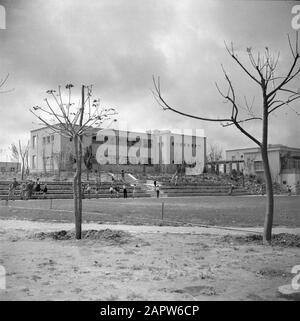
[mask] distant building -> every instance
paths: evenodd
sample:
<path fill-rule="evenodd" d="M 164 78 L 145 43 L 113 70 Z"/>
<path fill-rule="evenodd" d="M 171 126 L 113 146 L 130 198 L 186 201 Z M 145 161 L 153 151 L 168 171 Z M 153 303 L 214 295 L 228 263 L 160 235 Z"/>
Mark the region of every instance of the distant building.
<path fill-rule="evenodd" d="M 112 129 L 105 129 L 89 128 L 88 132 L 83 138 L 83 153 L 86 152 L 87 147 L 91 147 L 94 171 L 98 169 L 110 171 L 125 169 L 141 171 L 145 169 L 145 165 L 147 168 L 158 166 L 165 171 L 175 172 L 176 166 L 184 164 L 195 166 L 197 163 L 197 169 L 202 172 L 205 164 L 206 142 L 206 138 L 202 136 L 193 133 L 189 135 L 156 130 L 144 132 L 138 132 L 124 131 Z M 54 133 L 51 129 L 46 127 L 31 131 L 30 148 L 30 168 L 31 172 L 53 172 L 61 170 L 72 170 L 74 163 L 73 152 L 73 144 L 70 139 L 58 133 Z"/>
<path fill-rule="evenodd" d="M 21 164 L 17 162 L 0 162 L 0 172 L 1 174 L 10 173 L 16 173 L 20 171 L 21 169 Z"/>
<path fill-rule="evenodd" d="M 300 183 L 300 148 L 293 148 L 278 144 L 274 145 L 268 145 L 268 154 L 271 173 L 273 181 L 283 185 L 295 186 Z M 262 158 L 260 150 L 257 146 L 253 148 L 246 148 L 230 150 L 226 150 L 226 161 L 239 161 L 243 160 L 243 165 L 241 166 L 244 170 L 244 174 L 255 175 L 258 177 L 264 178 L 264 172 Z"/>

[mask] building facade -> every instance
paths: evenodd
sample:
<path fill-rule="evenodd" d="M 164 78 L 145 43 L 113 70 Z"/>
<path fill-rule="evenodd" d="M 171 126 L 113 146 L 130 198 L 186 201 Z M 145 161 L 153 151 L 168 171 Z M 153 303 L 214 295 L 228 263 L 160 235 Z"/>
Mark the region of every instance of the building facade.
<path fill-rule="evenodd" d="M 0 162 L 0 172 L 1 174 L 14 173 L 18 173 L 21 169 L 21 164 L 17 162 Z"/>
<path fill-rule="evenodd" d="M 144 132 L 123 131 L 114 129 L 101 129 L 89 128 L 88 132 L 83 138 L 83 154 L 89 149 L 92 154 L 93 169 L 97 171 L 101 166 L 101 170 L 113 171 L 114 169 L 129 166 L 136 169 L 140 168 L 157 166 L 162 167 L 173 172 L 176 166 L 184 164 L 193 167 L 197 164 L 197 170 L 202 172 L 205 164 L 206 146 L 206 137 L 197 135 L 197 131 L 191 134 L 181 133 L 173 133 L 170 131 L 161 131 L 157 130 Z M 68 138 L 47 128 L 42 128 L 31 131 L 30 148 L 30 170 L 34 173 L 45 172 L 43 173 L 68 170 L 72 170 L 74 163 L 74 147 L 72 141 Z"/>
<path fill-rule="evenodd" d="M 273 181 L 283 185 L 296 186 L 300 183 L 300 148 L 293 148 L 278 144 L 276 145 L 268 145 L 268 154 L 271 173 Z M 260 178 L 264 179 L 264 171 L 261 153 L 259 148 L 253 147 L 255 148 L 248 148 L 229 150 L 226 151 L 226 160 L 231 161 L 243 161 L 244 174 L 249 175 L 255 175 Z"/>

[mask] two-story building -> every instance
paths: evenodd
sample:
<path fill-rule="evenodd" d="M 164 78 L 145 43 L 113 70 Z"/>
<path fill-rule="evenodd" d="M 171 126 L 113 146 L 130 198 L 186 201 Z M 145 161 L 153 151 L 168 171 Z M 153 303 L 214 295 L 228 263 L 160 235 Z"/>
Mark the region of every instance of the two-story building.
<path fill-rule="evenodd" d="M 87 147 L 91 147 L 93 163 L 93 168 L 98 169 L 101 164 L 101 170 L 106 170 L 113 171 L 117 166 L 119 170 L 123 166 L 132 166 L 136 169 L 146 166 L 152 166 L 157 165 L 173 172 L 177 165 L 184 163 L 188 165 L 197 165 L 198 171 L 202 172 L 205 164 L 206 144 L 206 137 L 199 135 L 199 131 L 190 132 L 174 133 L 170 131 L 161 131 L 157 130 L 142 132 L 138 132 L 110 129 L 105 129 L 89 128 L 83 138 L 83 153 L 86 152 Z M 72 170 L 74 163 L 74 149 L 73 142 L 67 137 L 58 132 L 54 132 L 46 127 L 31 131 L 30 148 L 30 168 L 32 173 L 47 172 L 55 172 L 61 170 Z"/>
<path fill-rule="evenodd" d="M 288 185 L 293 187 L 300 183 L 300 148 L 293 148 L 278 144 L 274 145 L 268 145 L 268 157 L 273 181 L 283 185 Z M 260 178 L 264 179 L 264 172 L 262 158 L 260 150 L 257 146 L 252 148 L 245 148 L 229 150 L 226 151 L 226 161 L 243 161 L 243 166 L 244 174 L 249 175 L 255 175 Z"/>

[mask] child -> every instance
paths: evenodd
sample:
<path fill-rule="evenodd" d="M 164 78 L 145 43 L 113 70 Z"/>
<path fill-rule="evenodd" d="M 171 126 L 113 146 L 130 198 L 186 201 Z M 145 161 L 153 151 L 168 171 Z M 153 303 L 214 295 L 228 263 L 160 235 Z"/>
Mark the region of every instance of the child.
<path fill-rule="evenodd" d="M 178 176 L 176 174 L 175 179 L 175 186 L 177 186 L 178 182 Z"/>
<path fill-rule="evenodd" d="M 45 200 L 47 192 L 48 191 L 47 186 L 47 184 L 45 184 L 43 190 L 43 197 Z"/>
<path fill-rule="evenodd" d="M 8 198 L 9 200 L 12 196 L 13 201 L 14 200 L 15 192 L 18 185 L 21 185 L 17 182 L 16 178 L 14 178 L 12 183 L 9 185 L 9 189 Z"/>
<path fill-rule="evenodd" d="M 40 182 L 38 177 L 35 184 L 35 192 L 39 193 L 41 191 L 41 187 Z"/>
<path fill-rule="evenodd" d="M 86 189 L 86 191 L 88 195 L 88 199 L 90 199 L 91 193 L 91 187 L 89 183 L 88 182 Z"/>
<path fill-rule="evenodd" d="M 120 190 L 119 186 L 117 186 L 115 187 L 116 197 L 119 198 L 119 194 Z"/>
<path fill-rule="evenodd" d="M 109 191 L 111 196 L 110 196 L 112 199 L 113 195 L 114 190 L 112 186 L 110 186 Z"/>

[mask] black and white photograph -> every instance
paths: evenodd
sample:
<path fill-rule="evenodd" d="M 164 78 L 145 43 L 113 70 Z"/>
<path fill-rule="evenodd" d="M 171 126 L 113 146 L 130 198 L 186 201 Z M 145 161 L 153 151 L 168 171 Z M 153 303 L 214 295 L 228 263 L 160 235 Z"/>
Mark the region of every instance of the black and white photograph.
<path fill-rule="evenodd" d="M 126 319 L 160 317 L 201 317 L 201 301 L 300 301 L 300 2 L 279 0 L 48 0 L 0 0 L 0 301 L 97 301 L 95 315 L 99 319 L 107 317 Z"/>

